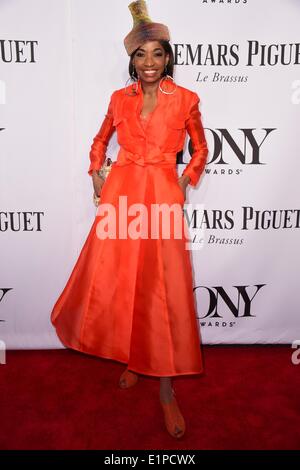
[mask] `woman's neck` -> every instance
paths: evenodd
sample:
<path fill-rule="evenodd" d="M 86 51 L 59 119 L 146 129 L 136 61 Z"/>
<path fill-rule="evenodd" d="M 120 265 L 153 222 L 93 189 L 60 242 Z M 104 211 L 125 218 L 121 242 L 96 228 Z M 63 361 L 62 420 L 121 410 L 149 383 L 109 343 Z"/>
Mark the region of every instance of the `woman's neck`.
<path fill-rule="evenodd" d="M 154 96 L 156 95 L 159 84 L 158 80 L 157 82 L 152 83 L 148 84 L 150 83 L 141 82 L 141 87 L 144 94 L 145 95 L 150 96 Z"/>

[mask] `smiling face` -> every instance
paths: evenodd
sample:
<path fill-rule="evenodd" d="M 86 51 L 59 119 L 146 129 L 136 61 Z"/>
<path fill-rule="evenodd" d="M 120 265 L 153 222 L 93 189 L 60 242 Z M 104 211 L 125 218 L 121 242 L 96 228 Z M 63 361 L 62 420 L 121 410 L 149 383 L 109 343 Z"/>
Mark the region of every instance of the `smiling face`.
<path fill-rule="evenodd" d="M 136 51 L 133 59 L 133 63 L 139 77 L 143 81 L 147 83 L 152 83 L 160 80 L 164 72 L 166 66 L 169 60 L 169 54 L 167 54 L 161 44 L 157 41 L 147 41 L 140 47 Z"/>

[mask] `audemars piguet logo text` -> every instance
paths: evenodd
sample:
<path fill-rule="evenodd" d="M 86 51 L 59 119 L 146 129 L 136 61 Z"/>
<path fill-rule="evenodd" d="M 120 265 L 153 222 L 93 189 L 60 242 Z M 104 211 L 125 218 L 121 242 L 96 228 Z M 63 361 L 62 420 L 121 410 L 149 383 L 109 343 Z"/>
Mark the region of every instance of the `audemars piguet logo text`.
<path fill-rule="evenodd" d="M 7 63 L 21 63 L 25 64 L 32 63 L 36 63 L 36 49 L 39 41 L 31 40 L 22 40 L 4 39 L 0 39 L 0 62 Z"/>
<path fill-rule="evenodd" d="M 221 66 L 226 67 L 235 67 L 239 65 L 250 67 L 264 67 L 285 66 L 300 65 L 300 42 L 278 43 L 272 43 L 268 44 L 255 40 L 249 40 L 244 44 L 235 43 L 231 44 L 224 43 L 210 44 L 192 44 L 178 43 L 174 44 L 175 65 L 189 65 L 217 67 Z"/>
<path fill-rule="evenodd" d="M 24 211 L 22 212 L 8 212 L 0 211 L 0 232 L 5 232 L 10 231 L 15 232 L 40 231 L 42 230 L 41 223 L 41 217 L 44 216 L 44 212 L 37 211 L 35 212 Z"/>

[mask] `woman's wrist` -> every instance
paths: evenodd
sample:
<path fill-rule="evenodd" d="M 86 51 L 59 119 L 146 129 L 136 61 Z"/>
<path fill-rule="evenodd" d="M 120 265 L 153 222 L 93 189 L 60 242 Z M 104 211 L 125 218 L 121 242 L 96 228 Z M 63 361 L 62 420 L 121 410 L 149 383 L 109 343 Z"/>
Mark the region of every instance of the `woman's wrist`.
<path fill-rule="evenodd" d="M 99 175 L 98 171 L 100 170 L 93 170 L 92 175 L 93 179 L 95 176 L 98 180 L 99 178 L 104 181 L 104 178 L 100 175 Z"/>
<path fill-rule="evenodd" d="M 182 174 L 184 175 L 181 175 L 182 181 L 185 182 L 183 183 L 187 185 L 189 184 L 191 180 L 190 176 L 186 175 Z"/>

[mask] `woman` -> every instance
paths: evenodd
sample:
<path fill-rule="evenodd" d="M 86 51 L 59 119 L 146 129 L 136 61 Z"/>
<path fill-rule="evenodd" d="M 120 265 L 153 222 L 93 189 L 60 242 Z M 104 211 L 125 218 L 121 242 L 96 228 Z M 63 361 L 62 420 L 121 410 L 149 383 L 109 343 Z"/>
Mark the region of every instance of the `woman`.
<path fill-rule="evenodd" d="M 160 400 L 167 430 L 174 438 L 182 437 L 185 431 L 185 422 L 177 402 L 172 384 L 172 376 L 203 373 L 203 366 L 193 293 L 190 255 L 186 245 L 183 209 L 188 184 L 196 186 L 205 165 L 208 151 L 201 120 L 198 94 L 174 83 L 172 78 L 174 60 L 167 26 L 151 21 L 144 0 L 137 0 L 128 5 L 134 20 L 134 26 L 123 42 L 130 58 L 129 71 L 134 83 L 112 93 L 106 116 L 91 146 L 89 173 L 92 178 L 95 194 L 101 197 L 97 215 L 71 275 L 51 314 L 51 319 L 62 342 L 67 346 L 86 353 L 123 362 L 128 365 L 118 381 L 121 388 L 128 388 L 136 384 L 139 373 L 160 378 Z M 116 129 L 120 151 L 105 181 L 97 173 L 105 159 L 105 153 L 111 136 Z M 190 135 L 194 152 L 181 177 L 176 173 L 176 156 L 183 146 L 187 130 Z M 164 209 L 162 229 L 151 211 L 154 204 L 161 204 L 178 212 Z M 126 211 L 126 229 L 130 229 L 130 234 L 119 231 Z M 113 208 L 113 229 L 106 214 Z M 136 207 L 142 206 L 141 217 L 136 217 Z M 163 235 L 167 224 L 169 229 L 168 236 Z M 178 221 L 182 223 L 177 233 Z M 170 230 L 170 221 L 175 223 Z"/>

